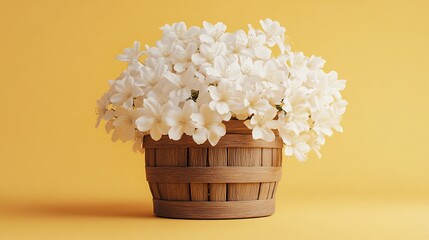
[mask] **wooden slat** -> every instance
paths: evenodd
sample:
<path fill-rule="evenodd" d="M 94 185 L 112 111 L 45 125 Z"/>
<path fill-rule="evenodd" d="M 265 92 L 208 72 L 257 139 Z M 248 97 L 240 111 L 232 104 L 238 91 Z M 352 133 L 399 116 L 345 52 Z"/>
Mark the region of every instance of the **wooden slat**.
<path fill-rule="evenodd" d="M 156 150 L 154 149 L 145 149 L 145 161 L 146 167 L 155 167 L 156 165 L 156 158 L 155 154 Z M 157 183 L 155 182 L 149 182 L 149 187 L 151 192 L 154 199 L 160 199 L 160 195 Z"/>
<path fill-rule="evenodd" d="M 231 120 L 227 121 L 224 121 L 223 124 L 225 125 L 227 134 L 252 134 L 252 129 L 247 128 L 247 127 L 242 120 Z M 278 131 L 277 130 L 273 130 L 273 131 L 275 135 L 279 135 Z"/>
<path fill-rule="evenodd" d="M 259 217 L 272 215 L 275 210 L 275 203 L 273 199 L 269 199 L 267 200 L 241 201 L 205 202 L 196 202 L 174 201 L 153 200 L 154 204 L 154 211 L 155 215 L 163 217 L 176 218 L 201 219 L 221 219 L 242 218 Z"/>
<path fill-rule="evenodd" d="M 225 166 L 213 168 L 209 167 L 146 167 L 146 177 L 148 181 L 162 183 L 254 183 L 280 181 L 281 177 L 281 167 L 265 167 L 259 166 L 251 167 Z"/>
<path fill-rule="evenodd" d="M 196 144 L 191 136 L 184 136 L 178 141 L 171 140 L 168 136 L 162 136 L 160 140 L 158 141 L 153 140 L 149 135 L 144 136 L 144 148 L 186 148 L 190 147 L 207 148 L 224 148 L 235 147 L 237 148 L 245 146 L 247 148 L 277 148 L 281 149 L 283 146 L 283 142 L 281 138 L 277 136 L 273 142 L 267 142 L 261 139 L 255 140 L 251 134 L 227 134 L 221 138 L 217 144 L 218 145 L 213 146 L 207 141 L 202 144 Z"/>
<path fill-rule="evenodd" d="M 207 166 L 208 162 L 207 152 L 207 148 L 189 148 L 188 153 L 188 169 L 192 172 L 193 168 L 191 167 L 200 166 Z M 190 186 L 191 196 L 191 200 L 194 201 L 207 201 L 208 199 L 208 184 L 206 183 L 191 183 Z M 170 174 L 167 176 L 171 176 Z M 168 175 L 163 175 L 166 176 Z M 195 181 L 190 181 L 193 182 Z"/>
<path fill-rule="evenodd" d="M 210 167 L 216 167 L 227 166 L 227 148 L 209 148 L 208 151 L 208 162 Z M 223 183 L 210 183 L 209 186 L 209 201 L 217 202 L 218 201 L 226 201 L 227 191 L 227 184 Z"/>
<path fill-rule="evenodd" d="M 257 148 L 242 148 L 228 148 L 228 166 L 261 166 L 261 149 Z M 232 183 L 228 185 L 228 201 L 235 201 L 254 200 L 258 199 L 260 183 Z"/>
<path fill-rule="evenodd" d="M 276 167 L 281 167 L 282 165 L 282 149 L 272 149 L 273 157 L 273 166 Z M 277 182 L 274 182 L 270 183 L 269 193 L 269 198 L 275 198 L 275 196 L 277 188 Z"/>
<path fill-rule="evenodd" d="M 262 166 L 272 166 L 272 149 L 270 148 L 264 148 L 261 150 L 262 158 Z M 260 186 L 259 194 L 258 199 L 268 199 L 272 197 L 268 197 L 269 190 L 271 181 L 264 181 L 266 182 L 261 181 Z M 280 171 L 281 173 L 281 169 L 280 167 Z"/>
<path fill-rule="evenodd" d="M 237 134 L 252 134 L 252 130 L 246 127 L 248 126 L 244 125 L 244 121 L 238 120 L 230 120 L 228 121 L 224 121 L 223 124 L 225 125 L 227 134 L 232 134 L 230 133 Z"/>
<path fill-rule="evenodd" d="M 187 167 L 187 148 L 173 148 L 165 149 L 157 148 L 156 151 L 156 167 L 165 167 L 180 166 Z M 159 192 L 160 192 L 161 199 L 166 200 L 183 200 L 190 201 L 189 184 L 183 183 L 158 183 Z"/>

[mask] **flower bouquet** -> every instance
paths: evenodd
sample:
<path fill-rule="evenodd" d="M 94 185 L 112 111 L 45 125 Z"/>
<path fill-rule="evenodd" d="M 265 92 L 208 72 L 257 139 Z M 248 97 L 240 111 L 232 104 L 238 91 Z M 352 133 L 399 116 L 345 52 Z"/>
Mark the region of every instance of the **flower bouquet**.
<path fill-rule="evenodd" d="M 325 137 L 333 135 L 333 130 L 342 131 L 340 121 L 347 104 L 339 92 L 345 88 L 345 80 L 339 80 L 336 72 L 326 72 L 322 69 L 325 62 L 322 58 L 314 56 L 308 57 L 301 52 L 293 52 L 285 42 L 285 29 L 276 21 L 266 19 L 260 21 L 261 29 L 256 29 L 249 25 L 247 31 L 239 30 L 232 33 L 227 32 L 225 24 L 204 22 L 202 27 L 193 26 L 188 28 L 183 22 L 162 26 L 163 35 L 153 48 L 148 46 L 141 52 L 139 42 L 134 42 L 134 46 L 125 50 L 116 59 L 128 63 L 126 70 L 115 80 L 110 81 L 110 89 L 97 101 L 98 125 L 103 118 L 107 132 L 113 131 L 112 140 L 135 140 L 134 149 L 145 151 L 147 179 L 154 199 L 155 215 L 176 218 L 240 218 L 272 215 L 274 211 L 274 196 L 281 173 L 282 148 L 286 156 L 294 156 L 299 160 L 305 160 L 310 149 L 320 157 L 320 148 L 325 142 Z"/>

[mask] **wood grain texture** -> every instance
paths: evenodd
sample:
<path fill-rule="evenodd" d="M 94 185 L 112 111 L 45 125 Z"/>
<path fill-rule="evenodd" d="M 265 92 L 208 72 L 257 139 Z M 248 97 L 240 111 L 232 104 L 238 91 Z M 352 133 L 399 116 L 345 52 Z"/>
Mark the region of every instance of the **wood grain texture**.
<path fill-rule="evenodd" d="M 156 156 L 155 157 L 156 149 L 145 149 L 145 162 L 146 166 L 153 167 L 157 166 L 156 165 L 156 160 L 155 162 Z M 158 187 L 158 184 L 155 182 L 150 182 L 149 180 L 149 187 L 151 192 L 154 199 L 161 199 Z"/>
<path fill-rule="evenodd" d="M 226 123 L 227 133 L 214 148 L 207 142 L 201 145 L 195 144 L 190 136 L 185 136 L 179 141 L 170 140 L 167 136 L 163 136 L 160 141 L 154 141 L 148 136 L 144 137 L 146 173 L 150 189 L 154 199 L 154 211 L 157 216 L 176 218 L 215 219 L 245 218 L 271 215 L 274 211 L 274 204 L 276 191 L 281 175 L 282 140 L 277 136 L 274 142 L 268 143 L 262 140 L 254 140 L 249 129 L 244 125 L 242 121 L 235 120 Z"/>
<path fill-rule="evenodd" d="M 261 166 L 261 148 L 228 148 L 228 166 L 246 166 L 250 167 L 255 166 Z M 228 200 L 232 201 L 257 200 L 258 199 L 260 183 L 228 183 Z"/>
<path fill-rule="evenodd" d="M 227 135 L 228 134 L 252 134 L 252 130 L 248 128 L 247 127 L 244 123 L 244 121 L 236 120 L 231 120 L 229 121 L 223 122 L 226 128 Z"/>
<path fill-rule="evenodd" d="M 271 198 L 270 196 L 269 198 L 269 190 L 271 182 L 275 181 L 279 181 L 280 180 L 275 180 L 271 181 L 269 180 L 267 181 L 261 181 L 260 186 L 259 194 L 258 198 L 259 200 L 263 200 Z M 271 166 L 272 166 L 272 149 L 268 148 L 264 148 L 260 150 L 262 155 L 261 158 L 262 159 L 261 164 L 262 167 Z"/>
<path fill-rule="evenodd" d="M 208 162 L 210 167 L 216 167 L 227 166 L 227 148 L 209 148 L 208 151 Z M 225 183 L 212 183 L 210 184 L 209 185 L 209 200 L 213 202 L 222 201 L 226 201 L 227 191 L 227 184 Z"/>
<path fill-rule="evenodd" d="M 281 167 L 260 167 L 262 166 L 252 167 L 221 166 L 216 168 L 204 167 L 146 167 L 146 179 L 151 182 L 166 183 L 244 183 L 254 183 L 280 181 L 281 177 Z"/>
<path fill-rule="evenodd" d="M 272 149 L 272 162 L 273 160 L 272 166 L 281 166 L 282 156 L 282 149 Z M 277 182 L 271 182 L 270 185 L 269 189 L 268 198 L 274 198 L 275 196 L 276 191 L 277 187 Z"/>
<path fill-rule="evenodd" d="M 154 200 L 154 211 L 155 215 L 163 217 L 176 218 L 199 219 L 220 219 L 243 218 L 259 217 L 272 215 L 275 210 L 275 203 L 273 199 L 267 199 L 269 200 L 245 201 L 234 201 L 212 202 L 196 202 L 172 201 Z"/>
<path fill-rule="evenodd" d="M 153 140 L 149 135 L 144 136 L 144 147 L 147 148 L 190 148 L 188 147 L 197 148 L 218 148 L 241 147 L 245 146 L 248 148 L 277 148 L 281 149 L 283 145 L 283 142 L 281 138 L 277 136 L 273 142 L 267 142 L 260 139 L 254 140 L 251 134 L 227 134 L 219 140 L 216 146 L 212 146 L 208 141 L 202 144 L 196 144 L 193 139 L 189 136 L 184 136 L 178 141 L 171 140 L 168 136 L 162 136 L 160 140 L 158 141 Z"/>
<path fill-rule="evenodd" d="M 179 148 L 171 148 L 167 149 L 157 148 L 156 151 L 156 166 L 161 167 L 181 166 L 186 167 L 187 165 L 187 149 Z M 158 183 L 158 187 L 160 194 L 162 200 L 184 200 L 189 201 L 190 199 L 189 184 L 183 183 Z"/>
<path fill-rule="evenodd" d="M 252 129 L 247 128 L 247 127 L 242 120 L 231 120 L 227 121 L 224 121 L 223 124 L 225 125 L 227 134 L 252 134 Z M 278 135 L 278 131 L 277 130 L 273 130 L 274 134 L 277 135 Z"/>
<path fill-rule="evenodd" d="M 195 172 L 193 167 L 204 166 L 203 170 L 208 168 L 204 167 L 208 165 L 207 148 L 188 148 L 188 169 L 191 174 Z M 209 196 L 208 195 L 208 182 L 202 181 L 190 181 L 191 201 L 207 201 Z M 155 174 L 155 176 L 162 175 L 164 179 L 166 176 L 171 176 L 174 174 Z M 179 176 L 185 176 L 190 173 L 179 173 Z"/>

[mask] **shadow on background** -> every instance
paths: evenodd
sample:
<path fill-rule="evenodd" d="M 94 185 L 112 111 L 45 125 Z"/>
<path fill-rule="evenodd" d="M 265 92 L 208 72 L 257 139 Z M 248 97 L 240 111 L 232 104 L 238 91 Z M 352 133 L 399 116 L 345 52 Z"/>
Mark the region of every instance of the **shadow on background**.
<path fill-rule="evenodd" d="M 51 202 L 47 203 L 8 203 L 6 208 L 4 205 L 0 210 L 2 212 L 13 215 L 26 215 L 49 216 L 57 217 L 58 216 L 91 217 L 118 217 L 131 218 L 129 217 L 138 218 L 151 218 L 155 217 L 152 211 L 152 207 L 151 203 L 145 202 L 133 202 L 129 203 L 125 202 L 77 202 L 73 203 L 69 202 L 56 202 L 54 203 Z"/>

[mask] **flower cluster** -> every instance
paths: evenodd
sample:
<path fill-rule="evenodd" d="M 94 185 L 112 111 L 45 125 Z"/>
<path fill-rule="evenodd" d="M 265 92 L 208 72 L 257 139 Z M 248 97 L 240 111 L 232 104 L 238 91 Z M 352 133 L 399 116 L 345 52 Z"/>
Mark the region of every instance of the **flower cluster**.
<path fill-rule="evenodd" d="M 133 47 L 125 49 L 116 59 L 128 63 L 127 69 L 115 80 L 110 81 L 110 89 L 97 101 L 98 124 L 102 118 L 106 121 L 106 131 L 113 131 L 112 140 L 135 140 L 138 149 L 143 135 L 149 134 L 153 140 L 158 140 L 164 135 L 168 135 L 170 139 L 178 140 L 185 134 L 192 137 L 198 145 L 208 141 L 215 146 L 221 137 L 227 133 L 223 122 L 232 119 L 243 120 L 244 124 L 252 131 L 253 138 L 274 141 L 276 131 L 285 144 L 284 151 L 287 156 L 295 156 L 300 160 L 306 159 L 307 153 L 312 149 L 320 157 L 319 149 L 325 142 L 325 137 L 333 135 L 333 130 L 342 131 L 340 120 L 346 108 L 347 103 L 339 92 L 345 88 L 345 80 L 339 80 L 336 72 L 323 72 L 325 60 L 315 56 L 307 57 L 301 52 L 293 52 L 289 45 L 285 44 L 285 29 L 276 21 L 268 19 L 260 21 L 261 29 L 256 29 L 249 25 L 247 31 L 241 30 L 231 33 L 226 31 L 226 25 L 220 22 L 213 24 L 205 21 L 202 27 L 187 27 L 183 22 L 162 26 L 163 36 L 154 47 L 146 46 L 145 50 L 141 52 L 139 42 L 135 42 Z M 272 52 L 274 48 L 278 48 L 276 56 Z"/>

